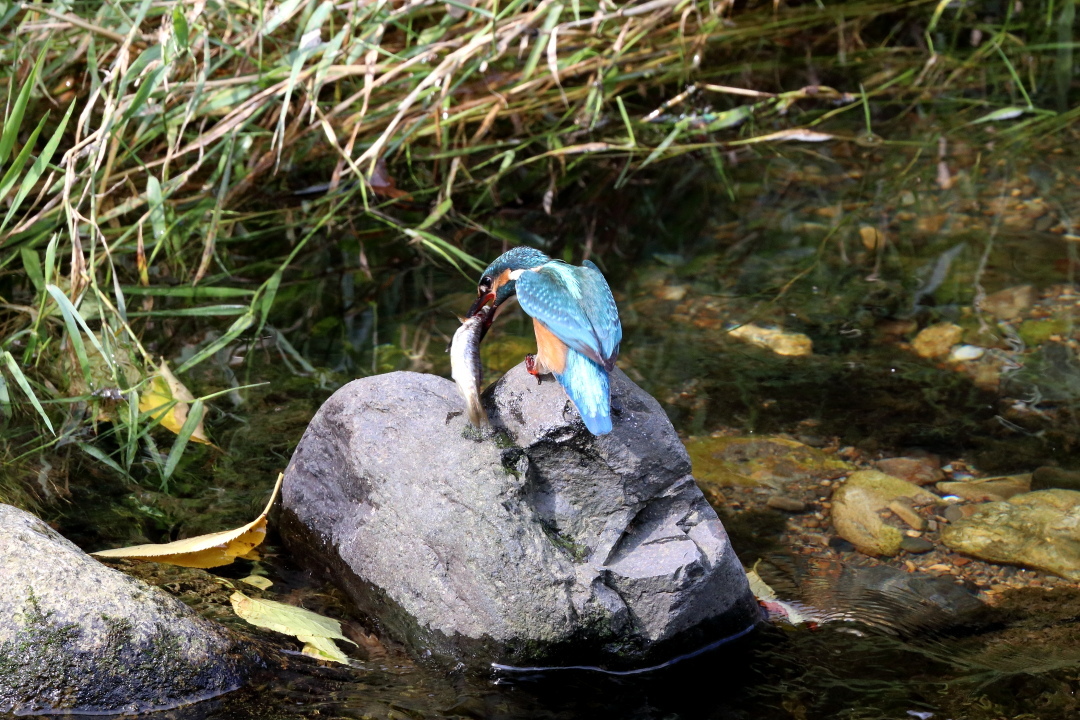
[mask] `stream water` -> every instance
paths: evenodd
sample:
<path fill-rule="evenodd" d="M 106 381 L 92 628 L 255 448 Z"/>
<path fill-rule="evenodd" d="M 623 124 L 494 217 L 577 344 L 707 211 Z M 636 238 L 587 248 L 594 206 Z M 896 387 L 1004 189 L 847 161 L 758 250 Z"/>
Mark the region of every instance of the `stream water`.
<path fill-rule="evenodd" d="M 600 170 L 557 198 L 552 216 L 537 207 L 499 218 L 508 233 L 578 263 L 588 244 L 616 291 L 626 332 L 619 366 L 663 403 L 677 429 L 687 436 L 719 432 L 763 436 L 780 433 L 820 446 L 851 447 L 869 456 L 917 448 L 968 463 L 984 475 L 1024 472 L 1045 464 L 1080 468 L 1076 405 L 1080 392 L 1075 359 L 1053 366 L 1045 345 L 1075 346 L 1076 297 L 1068 295 L 1078 264 L 1076 245 L 1080 198 L 1076 132 L 1012 150 L 986 126 L 939 143 L 933 127 L 912 127 L 911 140 L 869 145 L 848 141 L 739 150 L 725 157 L 722 177 L 711 163 L 690 157 L 660 165 L 616 191 Z M 297 668 L 249 689 L 161 715 L 180 718 L 544 718 L 735 719 L 1070 718 L 1080 716 L 1080 590 L 1048 580 L 1042 588 L 1007 588 L 986 614 L 905 629 L 900 606 L 890 624 L 835 623 L 816 628 L 767 627 L 715 651 L 648 675 L 616 677 L 581 671 L 479 677 L 435 672 L 374 641 L 359 652 L 353 668 L 321 668 L 298 659 Z M 251 363 L 251 381 L 277 372 L 273 388 L 213 424 L 225 453 L 205 482 L 208 460 L 182 469 L 173 499 L 155 495 L 123 496 L 124 515 L 166 533 L 210 531 L 230 513 L 242 516 L 285 462 L 306 421 L 339 378 L 401 368 L 448 374 L 445 343 L 471 298 L 476 282 L 447 269 L 402 270 L 372 299 L 354 291 L 362 272 L 357 245 L 346 242 L 326 260 L 339 271 L 318 281 L 296 281 L 285 303 L 320 297 L 298 328 L 285 333 L 300 357 L 334 372 L 317 376 L 281 370 L 291 354 L 271 347 Z M 923 359 L 910 350 L 915 330 L 942 320 L 958 323 L 970 341 L 1025 361 L 1001 365 L 989 380 L 942 360 Z M 719 507 L 744 564 L 799 556 L 800 548 L 783 546 L 784 516 L 772 510 L 740 515 Z M 280 595 L 305 594 L 308 606 L 344 617 L 348 605 L 333 589 L 293 568 L 284 549 L 272 545 L 262 567 Z M 519 312 L 502 317 L 484 344 L 489 382 L 530 351 L 531 323 Z M 1006 328 L 972 307 L 978 297 L 1029 283 L 1044 301 L 1040 315 L 1021 316 Z M 729 336 L 730 327 L 747 322 L 806 334 L 815 349 L 809 357 L 784 357 Z M 85 544 L 122 533 L 115 510 L 107 521 L 90 506 L 67 513 L 63 530 Z M 229 574 L 249 574 L 250 562 Z"/>

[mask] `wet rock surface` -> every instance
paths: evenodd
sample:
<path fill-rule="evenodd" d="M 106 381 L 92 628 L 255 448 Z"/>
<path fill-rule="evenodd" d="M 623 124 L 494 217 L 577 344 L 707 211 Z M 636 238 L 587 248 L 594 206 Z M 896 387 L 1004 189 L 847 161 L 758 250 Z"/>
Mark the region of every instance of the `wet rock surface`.
<path fill-rule="evenodd" d="M 0 713 L 32 714 L 54 712 L 102 714 L 125 713 L 171 708 L 218 695 L 239 688 L 263 662 L 252 645 L 222 627 L 203 619 L 178 600 L 95 561 L 32 514 L 0 504 L 0 577 L 5 589 L 0 595 Z"/>
<path fill-rule="evenodd" d="M 287 470 L 283 487 L 283 535 L 299 557 L 330 573 L 363 613 L 417 654 L 480 667 L 492 662 L 517 665 L 607 664 L 614 666 L 645 666 L 748 628 L 758 619 L 758 609 L 720 521 L 695 484 L 686 452 L 659 405 L 620 372 L 612 373 L 613 404 L 618 410 L 613 433 L 597 438 L 587 432 L 561 387 L 552 380 L 539 384 L 518 365 L 483 396 L 493 427 L 481 431 L 468 425 L 453 383 L 431 375 L 395 373 L 354 381 L 331 396 L 312 421 Z"/>
<path fill-rule="evenodd" d="M 1053 489 L 1016 495 L 1006 502 L 983 503 L 975 512 L 951 525 L 942 532 L 942 541 L 952 549 L 991 561 L 1022 564 L 1052 572 L 1073 581 L 1080 580 L 1080 491 Z"/>
<path fill-rule="evenodd" d="M 878 513 L 894 504 L 893 512 L 902 507 L 896 500 L 903 498 L 922 504 L 931 504 L 938 498 L 917 485 L 874 470 L 854 472 L 833 495 L 832 519 L 838 534 L 867 554 L 892 556 L 899 552 L 904 535 L 898 529 L 885 523 Z"/>

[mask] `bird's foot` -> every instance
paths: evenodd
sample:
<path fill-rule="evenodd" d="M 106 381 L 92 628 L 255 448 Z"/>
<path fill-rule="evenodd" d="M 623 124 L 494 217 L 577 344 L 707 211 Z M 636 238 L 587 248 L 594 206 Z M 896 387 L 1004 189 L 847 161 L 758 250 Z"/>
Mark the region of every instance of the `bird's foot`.
<path fill-rule="evenodd" d="M 526 371 L 537 378 L 537 383 L 538 385 L 542 383 L 542 371 L 537 365 L 535 354 L 527 354 L 525 357 L 525 363 Z"/>

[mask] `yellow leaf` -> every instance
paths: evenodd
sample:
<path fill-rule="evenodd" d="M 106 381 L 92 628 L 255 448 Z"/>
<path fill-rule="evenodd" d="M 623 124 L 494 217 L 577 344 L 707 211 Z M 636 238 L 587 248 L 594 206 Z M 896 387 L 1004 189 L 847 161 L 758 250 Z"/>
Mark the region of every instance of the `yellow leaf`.
<path fill-rule="evenodd" d="M 251 598 L 236 590 L 231 596 L 230 601 L 235 613 L 251 624 L 293 636 L 305 643 L 304 653 L 322 659 L 332 660 L 336 662 L 347 663 L 348 659 L 335 644 L 333 640 L 342 640 L 355 644 L 341 633 L 340 623 L 303 608 L 274 601 Z"/>
<path fill-rule="evenodd" d="M 266 533 L 267 515 L 277 496 L 283 477 L 280 473 L 278 479 L 266 508 L 254 521 L 240 528 L 188 538 L 165 544 L 148 544 L 101 551 L 91 554 L 100 557 L 151 560 L 185 567 L 210 568 L 231 564 L 236 557 L 245 556 L 263 542 Z"/>
<path fill-rule="evenodd" d="M 242 578 L 240 581 L 249 584 L 258 588 L 264 590 L 272 586 L 273 582 L 264 576 L 253 575 Z"/>
<path fill-rule="evenodd" d="M 349 660 L 347 656 L 340 650 L 333 640 L 326 638 L 311 638 L 299 637 L 301 641 L 306 641 L 301 653 L 319 659 L 328 660 L 344 664 L 348 664 Z"/>
<path fill-rule="evenodd" d="M 148 412 L 153 420 L 161 419 L 161 425 L 174 433 L 179 433 L 188 415 L 190 405 L 195 399 L 191 392 L 173 374 L 163 359 L 157 373 L 151 377 L 147 388 L 140 393 L 139 402 L 140 412 Z M 203 422 L 208 409 L 204 405 L 203 414 L 191 436 L 191 440 L 205 444 L 212 444 L 206 435 Z M 175 405 L 168 406 L 175 400 Z"/>

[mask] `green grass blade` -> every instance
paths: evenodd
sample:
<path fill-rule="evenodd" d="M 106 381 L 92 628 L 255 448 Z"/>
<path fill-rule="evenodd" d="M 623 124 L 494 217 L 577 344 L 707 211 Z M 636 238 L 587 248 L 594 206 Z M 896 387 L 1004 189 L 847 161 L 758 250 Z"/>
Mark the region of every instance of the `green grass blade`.
<path fill-rule="evenodd" d="M 59 126 L 48 142 L 45 148 L 35 161 L 23 181 L 3 221 L 0 225 L 1 234 L 26 196 L 33 188 L 43 173 L 56 150 L 66 128 L 67 123 L 70 118 L 75 107 L 75 101 L 73 100 Z"/>
<path fill-rule="evenodd" d="M 12 415 L 10 393 L 4 375 L 0 372 L 0 413 L 5 417 L 10 418 Z"/>
<path fill-rule="evenodd" d="M 166 221 L 164 201 L 159 180 L 152 174 L 147 175 L 147 188 L 146 192 L 152 233 L 155 241 L 161 242 L 166 233 Z"/>
<path fill-rule="evenodd" d="M 110 357 L 100 343 L 96 335 L 92 332 L 79 312 L 59 287 L 49 284 L 46 289 L 60 307 L 67 325 L 70 317 L 71 322 L 79 326 L 110 368 L 114 368 Z M 73 331 L 74 325 L 68 325 L 68 331 L 75 336 L 79 334 L 77 328 Z"/>
<path fill-rule="evenodd" d="M 87 387 L 93 391 L 91 371 L 89 361 L 79 328 L 75 318 L 78 314 L 74 307 L 60 289 L 52 285 L 48 285 L 47 290 L 57 303 L 61 311 L 68 338 L 74 350 Z"/>
<path fill-rule="evenodd" d="M 20 253 L 24 269 L 28 277 L 31 281 L 38 293 L 45 292 L 45 282 L 40 259 L 36 251 L 27 246 L 20 247 Z"/>
<path fill-rule="evenodd" d="M 44 411 L 42 406 L 32 389 L 27 379 L 19 367 L 15 359 L 10 352 L 6 351 L 3 354 L 3 358 L 9 371 L 23 392 L 27 397 L 52 434 L 56 434 L 51 421 Z"/>
<path fill-rule="evenodd" d="M 175 373 L 180 374 L 202 362 L 235 340 L 243 333 L 255 324 L 255 318 L 253 312 L 249 311 L 237 319 L 223 335 L 201 350 L 176 369 Z"/>
<path fill-rule="evenodd" d="M 32 89 L 36 81 L 40 68 L 49 48 L 49 43 L 45 43 L 38 55 L 34 65 L 23 83 L 9 116 L 4 118 L 3 128 L 0 134 L 0 167 L 5 163 L 16 141 Z"/>
<path fill-rule="evenodd" d="M 46 112 L 18 155 L 0 179 L 0 200 L 7 196 L 20 174 L 35 146 L 38 137 L 50 114 Z"/>
<path fill-rule="evenodd" d="M 162 473 L 162 489 L 164 489 L 175 470 L 191 436 L 202 419 L 204 404 L 203 399 L 199 398 L 192 403 L 189 409 L 188 415 L 175 440 L 167 458 Z"/>
<path fill-rule="evenodd" d="M 76 445 L 84 452 L 116 472 L 122 476 L 128 476 L 128 474 L 118 463 L 97 447 L 76 440 Z"/>

